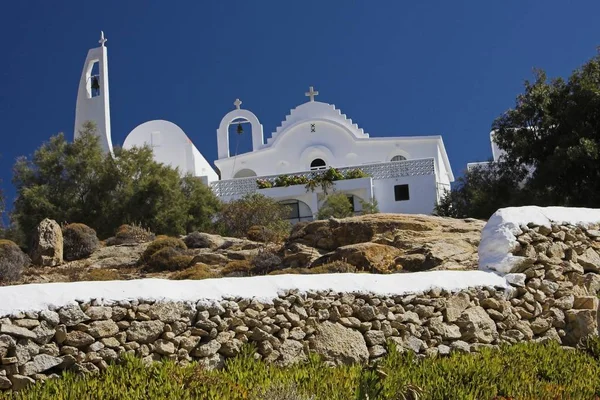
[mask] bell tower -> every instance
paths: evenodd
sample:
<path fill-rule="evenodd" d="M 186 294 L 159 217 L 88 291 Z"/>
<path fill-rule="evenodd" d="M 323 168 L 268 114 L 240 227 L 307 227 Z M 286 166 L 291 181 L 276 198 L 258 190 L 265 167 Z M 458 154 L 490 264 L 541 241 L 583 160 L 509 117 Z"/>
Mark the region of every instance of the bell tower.
<path fill-rule="evenodd" d="M 99 42 L 100 46 L 89 50 L 84 66 L 80 80 L 77 97 L 76 110 L 74 133 L 74 138 L 77 138 L 85 122 L 90 121 L 95 122 L 102 149 L 106 152 L 113 153 L 111 134 L 110 116 L 108 72 L 106 40 L 102 31 Z"/>

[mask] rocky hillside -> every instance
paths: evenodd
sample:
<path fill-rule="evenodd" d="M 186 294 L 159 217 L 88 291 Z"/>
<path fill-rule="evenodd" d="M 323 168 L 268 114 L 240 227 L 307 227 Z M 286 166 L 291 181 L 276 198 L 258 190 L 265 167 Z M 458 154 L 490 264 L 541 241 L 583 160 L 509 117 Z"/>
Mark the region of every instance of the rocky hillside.
<path fill-rule="evenodd" d="M 196 232 L 181 238 L 185 244 L 170 252 L 162 251 L 160 260 L 153 263 L 154 268 L 149 268 L 148 262 L 150 255 L 146 254 L 153 236 L 137 237 L 133 240 L 116 240 L 112 238 L 103 243 L 88 257 L 74 261 L 54 262 L 55 266 L 31 266 L 25 269 L 22 278 L 17 283 L 33 283 L 90 280 L 136 279 L 146 277 L 156 277 L 174 279 L 198 279 L 229 276 L 241 276 L 282 273 L 364 272 L 379 273 L 449 269 L 457 270 L 476 269 L 478 261 L 477 248 L 484 222 L 471 219 L 461 220 L 421 215 L 385 214 L 373 214 L 343 219 L 331 219 L 297 224 L 285 243 L 273 244 Z M 178 257 L 176 266 L 170 265 L 174 257 Z M 50 254 L 63 253 L 57 251 Z"/>

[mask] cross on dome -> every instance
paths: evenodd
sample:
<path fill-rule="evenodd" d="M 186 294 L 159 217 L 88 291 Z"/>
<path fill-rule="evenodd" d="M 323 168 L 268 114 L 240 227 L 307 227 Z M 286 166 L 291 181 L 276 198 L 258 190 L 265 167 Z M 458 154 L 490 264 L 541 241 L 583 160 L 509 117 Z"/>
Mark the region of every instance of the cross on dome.
<path fill-rule="evenodd" d="M 99 42 L 101 45 L 101 47 L 105 47 L 105 43 L 107 40 L 104 35 L 104 33 L 105 32 L 101 31 L 101 36 Z"/>
<path fill-rule="evenodd" d="M 305 96 L 309 97 L 311 102 L 315 102 L 314 97 L 319 94 L 319 92 L 314 90 L 313 86 L 310 86 L 309 89 L 309 91 L 305 93 Z"/>
<path fill-rule="evenodd" d="M 234 102 L 233 104 L 235 105 L 236 109 L 238 109 L 238 111 L 241 107 L 242 102 L 238 97 Z"/>

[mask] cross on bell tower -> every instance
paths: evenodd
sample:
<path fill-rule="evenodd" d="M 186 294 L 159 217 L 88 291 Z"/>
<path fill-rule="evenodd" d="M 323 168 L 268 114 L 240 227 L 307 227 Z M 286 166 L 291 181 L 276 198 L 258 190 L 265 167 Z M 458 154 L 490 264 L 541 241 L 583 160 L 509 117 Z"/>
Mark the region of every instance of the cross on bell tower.
<path fill-rule="evenodd" d="M 99 42 L 100 45 L 101 43 L 101 47 L 105 47 L 105 42 L 107 42 L 107 40 L 104 35 L 104 33 L 105 32 L 101 31 L 101 36 Z"/>
<path fill-rule="evenodd" d="M 309 97 L 311 102 L 315 102 L 314 97 L 319 94 L 319 92 L 314 90 L 313 86 L 310 86 L 309 89 L 309 91 L 305 93 L 305 96 Z"/>
<path fill-rule="evenodd" d="M 233 103 L 237 110 L 238 108 L 238 111 L 241 107 L 242 101 L 238 98 L 233 102 L 235 103 Z"/>

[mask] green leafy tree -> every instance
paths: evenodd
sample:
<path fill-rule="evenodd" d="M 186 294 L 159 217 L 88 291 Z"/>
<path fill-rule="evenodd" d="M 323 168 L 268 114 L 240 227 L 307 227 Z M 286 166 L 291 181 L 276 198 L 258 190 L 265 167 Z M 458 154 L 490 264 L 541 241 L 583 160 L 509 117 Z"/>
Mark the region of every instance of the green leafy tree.
<path fill-rule="evenodd" d="M 349 199 L 346 194 L 340 193 L 334 193 L 326 197 L 324 205 L 319 209 L 317 216 L 318 219 L 326 219 L 331 217 L 338 218 L 344 218 L 349 217 L 353 215 L 352 205 Z"/>
<path fill-rule="evenodd" d="M 525 81 L 525 92 L 517 97 L 516 105 L 494 121 L 495 138 L 500 148 L 507 152 L 507 163 L 530 165 L 533 171 L 527 185 L 536 204 L 544 205 L 584 206 L 597 207 L 600 203 L 600 56 L 596 56 L 575 71 L 566 81 L 560 78 L 549 81 L 544 71 L 536 70 L 534 82 Z"/>
<path fill-rule="evenodd" d="M 361 212 L 363 215 L 368 214 L 375 214 L 380 212 L 377 199 L 374 197 L 370 200 L 364 200 L 360 198 L 359 197 L 359 201 L 361 205 Z"/>
<path fill-rule="evenodd" d="M 498 208 L 527 204 L 528 192 L 524 185 L 527 173 L 526 168 L 504 162 L 498 162 L 477 166 L 466 172 L 464 176 L 459 178 L 455 188 L 451 191 L 446 192 L 435 210 L 436 215 L 458 218 L 464 218 L 469 217 L 483 219 L 488 219 Z"/>
<path fill-rule="evenodd" d="M 460 179 L 452 192 L 447 193 L 436 209 L 437 214 L 458 217 L 488 218 L 498 208 L 533 204 L 540 205 L 599 207 L 600 198 L 600 56 L 596 56 L 572 73 L 568 80 L 560 78 L 549 80 L 544 71 L 536 69 L 534 81 L 525 81 L 524 92 L 517 96 L 515 107 L 508 110 L 493 122 L 494 140 L 506 154 L 500 161 L 468 172 Z"/>
<path fill-rule="evenodd" d="M 108 237 L 122 224 L 138 223 L 157 233 L 176 235 L 185 233 L 191 227 L 205 227 L 210 223 L 212 215 L 217 211 L 219 202 L 211 191 L 189 176 L 182 178 L 177 170 L 153 160 L 151 148 L 145 147 L 128 150 L 117 149 L 114 157 L 102 152 L 93 124 L 89 123 L 84 128 L 79 137 L 71 143 L 67 142 L 62 134 L 53 137 L 39 148 L 30 159 L 23 157 L 19 158 L 14 167 L 13 181 L 17 189 L 17 196 L 14 209 L 14 218 L 22 232 L 28 235 L 42 219 L 48 217 L 63 223 L 79 222 L 94 228 L 100 237 Z"/>
<path fill-rule="evenodd" d="M 273 237 L 283 238 L 289 234 L 291 226 L 288 220 L 289 214 L 289 209 L 287 206 L 280 204 L 273 199 L 258 193 L 250 193 L 239 199 L 230 202 L 223 205 L 218 217 L 217 225 L 219 233 L 230 236 L 239 237 L 245 237 L 252 227 L 263 227 L 270 231 Z"/>

